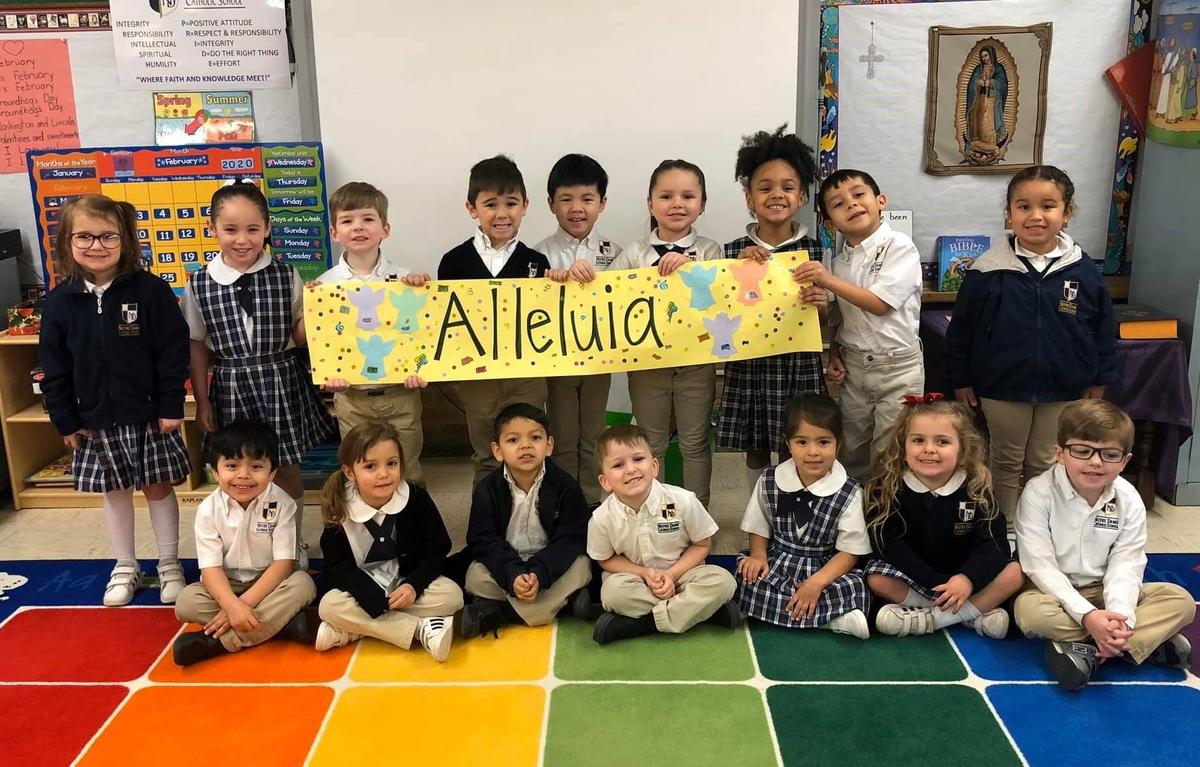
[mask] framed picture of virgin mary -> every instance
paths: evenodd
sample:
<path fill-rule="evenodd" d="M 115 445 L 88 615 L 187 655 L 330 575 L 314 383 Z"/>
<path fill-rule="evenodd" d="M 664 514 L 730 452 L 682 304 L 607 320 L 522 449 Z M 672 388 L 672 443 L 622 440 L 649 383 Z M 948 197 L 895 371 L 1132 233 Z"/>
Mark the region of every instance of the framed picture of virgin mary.
<path fill-rule="evenodd" d="M 925 137 L 926 172 L 938 175 L 966 173 L 1009 173 L 1041 163 L 1046 116 L 1046 95 L 1052 24 L 1046 23 L 1023 27 L 991 27 L 953 28 L 937 26 L 930 28 Z"/>

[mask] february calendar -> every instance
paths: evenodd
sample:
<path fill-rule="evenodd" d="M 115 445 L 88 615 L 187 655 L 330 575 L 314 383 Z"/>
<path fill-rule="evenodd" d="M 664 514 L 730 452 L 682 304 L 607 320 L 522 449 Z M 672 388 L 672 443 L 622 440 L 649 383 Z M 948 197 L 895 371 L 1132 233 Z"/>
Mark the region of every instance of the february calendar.
<path fill-rule="evenodd" d="M 200 269 L 218 253 L 217 241 L 208 226 L 209 202 L 214 191 L 231 178 L 249 179 L 258 184 L 266 196 L 271 218 L 271 253 L 294 267 L 307 282 L 315 278 L 331 265 L 322 148 L 318 143 L 284 144 L 269 144 L 184 147 L 130 147 L 29 151 L 28 166 L 46 286 L 52 289 L 62 278 L 54 261 L 53 246 L 62 207 L 74 197 L 98 193 L 135 205 L 138 218 L 138 239 L 144 265 L 181 294 L 190 273 Z"/>

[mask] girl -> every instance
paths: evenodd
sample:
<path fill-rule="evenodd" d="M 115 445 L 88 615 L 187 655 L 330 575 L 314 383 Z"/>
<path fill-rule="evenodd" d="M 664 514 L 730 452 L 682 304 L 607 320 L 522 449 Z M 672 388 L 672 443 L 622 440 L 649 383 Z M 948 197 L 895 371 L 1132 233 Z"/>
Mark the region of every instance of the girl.
<path fill-rule="evenodd" d="M 397 431 L 389 423 L 366 421 L 352 428 L 343 439 L 338 454 L 341 470 L 331 475 L 323 490 L 322 513 L 326 527 L 320 542 L 325 558 L 325 594 L 319 604 L 320 623 L 315 648 L 323 652 L 369 635 L 408 650 L 415 638 L 439 663 L 446 660 L 451 646 L 453 614 L 463 607 L 463 593 L 453 581 L 441 575 L 451 541 L 436 506 L 425 490 L 404 481 L 404 461 Z"/>
<path fill-rule="evenodd" d="M 191 277 L 181 303 L 191 336 L 191 377 L 197 405 L 197 419 L 205 432 L 212 432 L 224 424 L 238 420 L 261 421 L 271 426 L 280 437 L 280 465 L 274 482 L 297 501 L 297 541 L 302 535 L 303 486 L 299 465 L 302 453 L 336 433 L 336 426 L 312 386 L 308 372 L 290 347 L 304 345 L 301 278 L 290 266 L 274 260 L 263 248 L 269 232 L 267 201 L 255 183 L 234 181 L 212 194 L 210 227 L 218 240 L 220 255 Z M 299 543 L 298 566 L 307 569 L 306 545 Z M 210 362 L 214 364 L 211 385 L 207 382 Z"/>
<path fill-rule="evenodd" d="M 1099 269 L 1064 231 L 1074 210 L 1074 185 L 1064 172 L 1052 166 L 1032 166 L 1014 175 L 1008 186 L 1005 225 L 1013 232 L 974 262 L 959 291 L 946 340 L 946 373 L 959 401 L 972 407 L 981 406 L 989 425 L 991 466 L 999 510 L 1010 519 L 1014 514 L 1023 476 L 1027 480 L 1047 470 L 1053 461 L 1058 416 L 1065 404 L 1078 398 L 1102 398 L 1105 385 L 1119 378 L 1116 357 L 1116 325 L 1111 300 Z"/>
<path fill-rule="evenodd" d="M 652 451 L 663 467 L 673 416 L 682 455 L 684 487 L 696 494 L 704 505 L 708 506 L 712 463 L 709 441 L 711 411 L 715 396 L 715 367 L 707 364 L 629 372 L 628 377 L 633 416 L 649 435 Z M 609 271 L 656 266 L 660 275 L 665 276 L 694 261 L 720 259 L 723 255 L 720 244 L 696 234 L 692 225 L 703 212 L 707 197 L 704 175 L 699 167 L 684 160 L 665 160 L 657 167 L 651 177 L 647 202 L 651 217 L 651 231 L 647 237 L 629 246 L 612 262 Z"/>
<path fill-rule="evenodd" d="M 767 262 L 775 252 L 804 251 L 811 261 L 821 261 L 821 247 L 794 218 L 804 204 L 817 172 L 811 149 L 793 134 L 784 134 L 786 124 L 770 134 L 762 131 L 745 138 L 736 158 L 735 175 L 744 188 L 746 202 L 754 221 L 746 227 L 747 234 L 724 245 L 724 258 L 746 258 Z M 782 456 L 788 450 L 779 440 L 786 437 L 783 412 L 790 399 L 803 392 L 826 393 L 820 355 L 809 351 L 725 363 L 725 380 L 717 426 L 717 446 L 745 452 L 748 481 L 751 487 L 771 462 L 773 449 Z M 826 290 L 811 285 L 802 295 L 802 300 L 823 309 L 826 304 Z"/>
<path fill-rule="evenodd" d="M 899 636 L 928 633 L 962 621 L 984 636 L 1001 639 L 1008 633 L 1009 617 L 999 606 L 1022 587 L 1024 579 L 1019 563 L 1012 560 L 1003 518 L 997 512 L 990 488 L 991 475 L 984 462 L 984 445 L 967 409 L 956 403 L 941 402 L 937 395 L 908 398 L 867 487 L 869 531 L 876 556 L 865 569 L 871 591 L 888 603 L 877 614 L 876 627 L 881 633 Z"/>
<path fill-rule="evenodd" d="M 143 579 L 134 551 L 133 490 L 140 489 L 146 497 L 159 553 L 158 571 L 161 602 L 171 605 L 186 583 L 178 559 L 178 504 L 172 486 L 184 480 L 190 472 L 190 459 L 179 430 L 184 417 L 185 381 L 187 377 L 187 327 L 170 286 L 141 268 L 134 207 L 97 194 L 71 200 L 62 210 L 54 256 L 65 280 L 46 297 L 40 333 L 39 359 L 45 375 L 42 388 L 50 418 L 73 453 L 72 470 L 77 491 L 104 493 L 105 522 L 117 559 L 102 600 L 108 607 L 129 604 Z"/>
<path fill-rule="evenodd" d="M 863 515 L 861 487 L 836 460 L 842 417 L 836 403 L 825 394 L 803 394 L 788 402 L 784 417 L 790 459 L 759 476 L 740 527 L 749 534 L 749 551 L 738 560 L 737 573 L 742 582 L 739 595 L 740 609 L 749 617 L 790 628 L 822 628 L 867 640 L 869 597 L 861 569 L 854 569 L 859 556 L 871 553 Z"/>

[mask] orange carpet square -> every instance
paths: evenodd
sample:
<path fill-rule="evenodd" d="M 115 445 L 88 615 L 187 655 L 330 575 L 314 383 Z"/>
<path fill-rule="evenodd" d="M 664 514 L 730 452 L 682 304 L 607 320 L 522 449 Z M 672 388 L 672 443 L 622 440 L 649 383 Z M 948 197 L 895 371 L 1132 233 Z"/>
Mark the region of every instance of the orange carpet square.
<path fill-rule="evenodd" d="M 118 685 L 0 685 L 0 709 L 3 713 L 4 724 L 0 729 L 0 754 L 5 767 L 52 767 L 69 765 L 128 693 L 128 688 Z"/>
<path fill-rule="evenodd" d="M 322 653 L 318 652 L 312 647 L 289 641 L 275 639 L 240 651 L 215 658 L 185 668 L 176 666 L 169 651 L 148 675 L 153 682 L 190 683 L 310 683 L 329 682 L 341 678 L 353 653 L 354 645 Z M 199 625 L 189 625 L 187 630 L 201 630 Z"/>

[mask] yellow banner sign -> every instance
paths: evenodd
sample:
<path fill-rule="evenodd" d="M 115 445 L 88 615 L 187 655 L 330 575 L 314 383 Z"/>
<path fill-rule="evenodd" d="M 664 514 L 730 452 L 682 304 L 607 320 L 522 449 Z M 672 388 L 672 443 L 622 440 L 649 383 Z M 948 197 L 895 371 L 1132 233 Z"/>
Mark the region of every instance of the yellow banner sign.
<path fill-rule="evenodd" d="M 691 263 L 664 278 L 651 268 L 601 273 L 588 285 L 539 279 L 435 281 L 417 289 L 397 282 L 354 282 L 306 287 L 305 320 L 315 383 L 339 377 L 353 384 L 398 383 L 414 373 L 429 381 L 445 381 L 579 375 L 721 362 L 822 348 L 817 309 L 800 303 L 800 288 L 789 272 L 808 258 L 803 252 L 777 254 L 768 262 L 723 260 Z"/>

